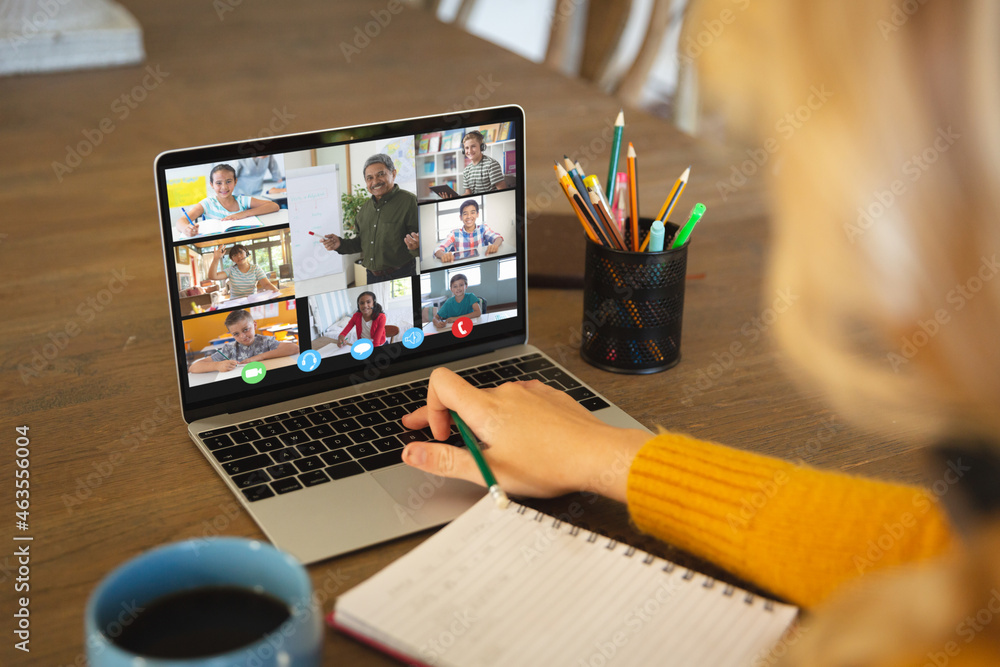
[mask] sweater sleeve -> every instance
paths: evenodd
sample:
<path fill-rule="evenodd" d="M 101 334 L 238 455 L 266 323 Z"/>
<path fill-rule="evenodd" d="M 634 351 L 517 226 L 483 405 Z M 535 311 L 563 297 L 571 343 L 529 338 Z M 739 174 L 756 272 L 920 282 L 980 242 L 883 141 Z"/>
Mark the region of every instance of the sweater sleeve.
<path fill-rule="evenodd" d="M 348 335 L 352 328 L 356 330 L 357 336 L 360 337 L 361 329 L 361 316 L 360 311 L 356 311 L 352 316 L 348 323 L 339 335 L 345 337 Z"/>
<path fill-rule="evenodd" d="M 923 560 L 944 552 L 953 539 L 943 512 L 932 494 L 921 488 L 871 480 L 810 468 L 665 431 L 646 443 L 635 458 L 629 471 L 627 500 L 631 516 L 641 530 L 688 551 L 803 607 L 815 606 L 841 585 L 872 570 Z"/>

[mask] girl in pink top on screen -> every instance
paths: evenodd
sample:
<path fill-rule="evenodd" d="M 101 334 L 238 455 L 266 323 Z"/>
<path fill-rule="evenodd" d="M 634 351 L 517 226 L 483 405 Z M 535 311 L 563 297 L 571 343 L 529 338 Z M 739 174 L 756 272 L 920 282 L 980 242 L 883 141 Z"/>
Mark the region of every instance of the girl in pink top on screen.
<path fill-rule="evenodd" d="M 359 295 L 357 302 L 358 309 L 339 336 L 336 343 L 341 347 L 346 344 L 346 337 L 352 328 L 354 329 L 358 340 L 365 339 L 370 339 L 374 346 L 381 346 L 386 342 L 385 329 L 386 317 L 373 292 L 365 291 Z"/>

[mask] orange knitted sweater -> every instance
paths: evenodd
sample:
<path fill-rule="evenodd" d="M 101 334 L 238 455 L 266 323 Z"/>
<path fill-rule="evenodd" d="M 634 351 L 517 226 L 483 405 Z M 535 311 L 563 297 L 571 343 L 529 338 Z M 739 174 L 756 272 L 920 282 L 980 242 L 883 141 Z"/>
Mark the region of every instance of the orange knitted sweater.
<path fill-rule="evenodd" d="M 844 583 L 874 569 L 931 558 L 945 551 L 953 536 L 934 495 L 923 489 L 822 471 L 672 433 L 662 433 L 643 446 L 631 465 L 628 481 L 628 507 L 638 528 L 707 560 L 790 601 L 807 608 L 815 606 Z"/>

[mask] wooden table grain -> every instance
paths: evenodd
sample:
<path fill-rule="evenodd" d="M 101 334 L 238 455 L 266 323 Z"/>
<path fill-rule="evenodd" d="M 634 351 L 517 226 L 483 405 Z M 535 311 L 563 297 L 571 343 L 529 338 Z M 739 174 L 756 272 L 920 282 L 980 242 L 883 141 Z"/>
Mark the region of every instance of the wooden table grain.
<path fill-rule="evenodd" d="M 186 435 L 178 404 L 152 169 L 155 154 L 173 148 L 515 102 L 526 110 L 529 277 L 573 279 L 582 273 L 583 235 L 554 183 L 551 162 L 565 153 L 599 175 L 606 168 L 611 125 L 620 105 L 588 85 L 554 73 L 396 2 L 214 2 L 134 0 L 126 3 L 145 29 L 146 62 L 142 66 L 0 79 L 1 194 L 4 336 L 0 339 L 5 455 L 0 461 L 5 542 L 16 534 L 30 536 L 30 657 L 13 650 L 8 614 L 0 664 L 83 665 L 83 607 L 94 586 L 117 564 L 159 544 L 195 537 L 219 535 L 263 537 Z M 583 297 L 579 290 L 530 289 L 530 340 L 650 427 L 662 426 L 764 453 L 802 459 L 814 465 L 912 481 L 920 478 L 914 451 L 920 441 L 902 427 L 897 438 L 873 435 L 849 426 L 810 392 L 796 389 L 768 335 L 780 306 L 795 308 L 796 293 L 760 294 L 768 239 L 760 173 L 722 198 L 720 189 L 747 156 L 710 148 L 639 111 L 629 109 L 626 133 L 640 154 L 641 209 L 648 214 L 658 208 L 677 175 L 692 164 L 692 177 L 682 208 L 701 200 L 709 207 L 691 245 L 680 365 L 653 376 L 612 375 L 589 366 L 578 357 Z M 335 598 L 426 539 L 426 532 L 310 566 L 309 570 L 326 612 Z M 578 502 L 581 522 L 686 563 L 692 559 L 631 530 L 623 506 L 578 495 L 535 504 L 557 515 Z M 29 426 L 31 487 L 29 530 L 15 529 L 13 479 L 16 426 Z M 330 631 L 324 653 L 326 664 L 392 665 L 388 658 Z M 21 573 L 10 545 L 0 552 L 0 582 L 6 601 Z"/>

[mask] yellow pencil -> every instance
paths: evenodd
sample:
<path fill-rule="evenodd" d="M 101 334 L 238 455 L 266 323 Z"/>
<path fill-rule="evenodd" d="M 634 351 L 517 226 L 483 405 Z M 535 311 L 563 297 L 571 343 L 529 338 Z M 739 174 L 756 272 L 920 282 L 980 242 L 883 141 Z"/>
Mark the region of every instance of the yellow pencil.
<path fill-rule="evenodd" d="M 562 187 L 565 194 L 589 238 L 596 243 L 602 243 L 588 222 L 589 216 L 581 209 L 579 197 L 580 196 L 568 174 L 562 166 L 557 163 L 554 166 L 559 183 Z"/>
<path fill-rule="evenodd" d="M 662 222 L 666 221 L 686 186 L 690 173 L 690 165 L 678 179 L 675 183 L 671 191 L 663 205 L 656 219 Z"/>

